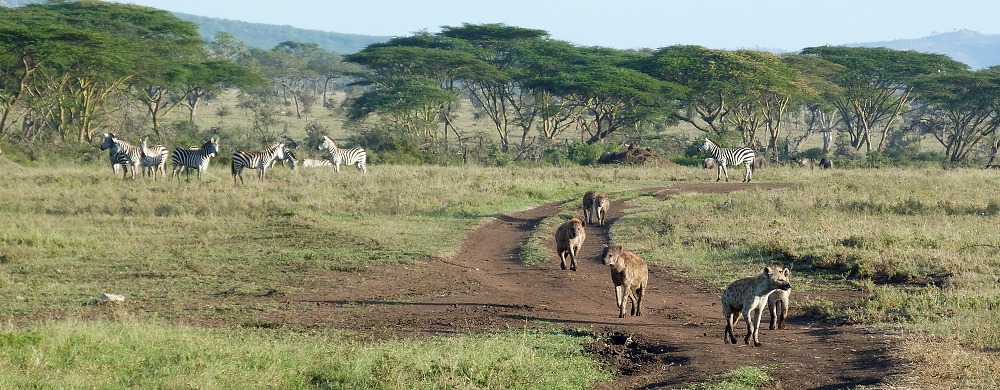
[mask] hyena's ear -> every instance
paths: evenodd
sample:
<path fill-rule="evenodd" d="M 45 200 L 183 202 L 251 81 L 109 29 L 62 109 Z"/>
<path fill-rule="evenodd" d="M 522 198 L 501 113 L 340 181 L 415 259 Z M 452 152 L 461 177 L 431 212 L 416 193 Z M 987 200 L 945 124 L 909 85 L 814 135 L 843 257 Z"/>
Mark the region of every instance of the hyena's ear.
<path fill-rule="evenodd" d="M 771 275 L 771 271 L 770 267 L 766 266 L 765 267 L 763 272 L 765 276 L 770 277 Z"/>
<path fill-rule="evenodd" d="M 783 270 L 783 273 L 786 278 L 788 277 L 790 273 L 790 269 L 787 268 Z"/>

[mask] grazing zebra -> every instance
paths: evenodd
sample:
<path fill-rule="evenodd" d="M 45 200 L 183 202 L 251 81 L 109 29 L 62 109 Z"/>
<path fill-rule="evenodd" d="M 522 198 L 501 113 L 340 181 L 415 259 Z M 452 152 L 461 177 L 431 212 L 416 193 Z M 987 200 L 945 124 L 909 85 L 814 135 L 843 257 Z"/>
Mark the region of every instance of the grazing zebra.
<path fill-rule="evenodd" d="M 113 166 L 121 165 L 124 170 L 123 175 L 123 180 L 129 172 L 128 166 L 132 166 L 132 178 L 135 179 L 141 162 L 142 150 L 138 147 L 125 140 L 117 138 L 114 133 L 104 133 L 105 138 L 100 146 L 101 150 L 109 150 L 109 157 Z M 118 168 L 114 168 L 116 173 Z"/>
<path fill-rule="evenodd" d="M 270 167 L 280 164 L 284 165 L 284 161 L 288 161 L 290 170 L 295 171 L 298 165 L 297 159 L 294 154 L 292 150 L 285 146 L 283 158 L 276 156 L 274 160 L 271 162 Z"/>
<path fill-rule="evenodd" d="M 718 163 L 717 170 L 717 181 L 720 181 L 723 173 L 725 173 L 726 181 L 729 181 L 728 166 L 732 165 L 734 166 L 743 163 L 746 168 L 744 182 L 750 182 L 752 178 L 752 165 L 756 156 L 752 149 L 747 147 L 737 148 L 721 148 L 706 137 L 705 141 L 698 151 L 707 151 L 715 158 Z"/>
<path fill-rule="evenodd" d="M 151 147 L 147 146 L 147 139 L 144 138 L 141 145 L 142 156 L 141 157 L 141 164 L 143 172 L 143 176 L 145 177 L 148 171 L 149 174 L 155 181 L 157 173 L 161 174 L 164 179 L 166 178 L 165 171 L 168 149 L 161 145 L 154 145 Z"/>
<path fill-rule="evenodd" d="M 361 148 L 339 149 L 336 145 L 334 141 L 327 136 L 323 136 L 323 140 L 318 149 L 327 151 L 329 155 L 329 159 L 334 166 L 336 171 L 340 173 L 340 164 L 350 165 L 357 164 L 358 169 L 366 174 L 366 154 L 365 150 Z"/>
<path fill-rule="evenodd" d="M 246 168 L 259 170 L 258 178 L 262 182 L 266 171 L 275 159 L 285 160 L 286 154 L 285 143 L 273 143 L 262 150 L 256 151 L 252 151 L 236 150 L 232 156 L 231 171 L 235 185 L 238 176 L 241 183 L 245 183 L 241 172 Z"/>
<path fill-rule="evenodd" d="M 172 164 L 172 173 L 171 178 L 177 175 L 180 170 L 188 168 L 194 169 L 198 169 L 198 176 L 199 180 L 203 179 L 211 158 L 216 156 L 219 150 L 219 141 L 217 137 L 205 142 L 201 147 L 195 147 L 189 148 L 179 147 L 175 148 L 171 156 Z M 190 170 L 186 179 L 190 180 Z"/>

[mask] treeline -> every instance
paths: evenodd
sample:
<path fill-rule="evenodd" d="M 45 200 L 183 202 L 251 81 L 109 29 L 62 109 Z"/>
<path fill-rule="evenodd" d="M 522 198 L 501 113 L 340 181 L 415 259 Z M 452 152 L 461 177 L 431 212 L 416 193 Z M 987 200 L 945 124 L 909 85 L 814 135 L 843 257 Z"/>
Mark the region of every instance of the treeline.
<path fill-rule="evenodd" d="M 261 143 L 274 136 L 275 115 L 281 110 L 300 117 L 309 115 L 317 103 L 347 118 L 358 143 L 389 161 L 448 161 L 471 156 L 498 162 L 519 158 L 565 160 L 573 153 L 589 156 L 568 159 L 588 163 L 609 144 L 627 143 L 666 149 L 667 154 L 693 154 L 693 140 L 669 135 L 668 128 L 684 124 L 725 146 L 748 145 L 775 161 L 800 156 L 834 155 L 874 163 L 925 156 L 919 141 L 933 138 L 942 148 L 928 158 L 953 163 L 992 163 L 1000 143 L 996 134 L 1000 96 L 1000 69 L 973 70 L 947 56 L 881 48 L 814 47 L 783 55 L 751 50 L 719 50 L 683 45 L 640 51 L 578 46 L 550 38 L 546 31 L 495 24 L 453 26 L 374 44 L 344 57 L 311 43 L 282 42 L 270 50 L 252 49 L 221 32 L 209 43 L 201 39 L 196 25 L 154 8 L 93 1 L 53 2 L 0 9 L 0 137 L 25 148 L 56 143 L 89 142 L 100 128 L 131 123 L 149 124 L 153 137 L 194 138 L 214 135 L 194 126 L 198 105 L 225 90 L 240 90 L 238 108 L 254 114 L 252 128 L 238 130 L 239 143 Z M 456 122 L 457 114 L 469 112 L 492 127 L 495 135 L 484 139 Z M 176 109 L 187 110 L 188 121 L 163 126 L 162 119 Z M 812 136 L 823 138 L 823 148 L 802 150 Z M 346 89 L 348 98 L 338 105 L 327 93 Z M 311 137 L 323 129 L 306 128 Z"/>

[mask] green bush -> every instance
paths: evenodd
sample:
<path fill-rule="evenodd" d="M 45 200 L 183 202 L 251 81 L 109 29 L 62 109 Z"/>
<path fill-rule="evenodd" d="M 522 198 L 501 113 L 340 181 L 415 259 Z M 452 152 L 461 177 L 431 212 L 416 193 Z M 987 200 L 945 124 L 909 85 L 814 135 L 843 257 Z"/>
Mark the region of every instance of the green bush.
<path fill-rule="evenodd" d="M 581 142 L 574 142 L 569 145 L 567 159 L 581 165 L 592 165 L 597 162 L 597 161 L 604 152 L 603 147 L 597 143 L 589 144 Z"/>

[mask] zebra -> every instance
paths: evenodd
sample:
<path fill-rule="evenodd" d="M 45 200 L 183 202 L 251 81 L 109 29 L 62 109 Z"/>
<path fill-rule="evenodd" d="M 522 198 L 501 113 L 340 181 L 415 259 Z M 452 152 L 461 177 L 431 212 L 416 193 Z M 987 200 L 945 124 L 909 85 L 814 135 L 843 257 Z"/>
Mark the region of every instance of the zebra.
<path fill-rule="evenodd" d="M 332 166 L 332 163 L 327 159 L 303 159 L 301 165 L 303 167 L 325 167 Z"/>
<path fill-rule="evenodd" d="M 340 164 L 352 165 L 357 164 L 358 169 L 366 174 L 366 154 L 365 150 L 361 148 L 339 149 L 333 140 L 327 136 L 323 136 L 323 140 L 318 149 L 327 151 L 329 155 L 329 160 L 334 166 L 336 171 L 340 173 Z"/>
<path fill-rule="evenodd" d="M 743 163 L 746 168 L 744 182 L 750 182 L 752 178 L 752 165 L 756 156 L 752 149 L 747 147 L 737 148 L 721 148 L 706 137 L 704 144 L 698 148 L 701 151 L 707 151 L 715 158 L 718 163 L 717 170 L 717 181 L 720 181 L 723 173 L 725 173 L 726 181 L 729 181 L 728 166 L 732 165 L 734 166 Z"/>
<path fill-rule="evenodd" d="M 141 164 L 143 171 L 143 176 L 145 177 L 148 171 L 150 176 L 155 180 L 157 173 L 161 174 L 164 179 L 166 178 L 165 171 L 168 149 L 161 145 L 154 145 L 151 147 L 147 147 L 147 138 L 144 138 L 141 145 L 142 156 L 141 159 Z"/>
<path fill-rule="evenodd" d="M 119 138 L 113 133 L 104 133 L 104 140 L 100 146 L 101 150 L 109 150 L 109 158 L 117 175 L 117 166 L 121 165 L 123 169 L 123 180 L 129 172 L 128 166 L 132 166 L 132 178 L 135 179 L 141 162 L 142 150 L 138 147 L 125 140 Z"/>
<path fill-rule="evenodd" d="M 298 162 L 292 150 L 286 145 L 283 158 L 276 156 L 269 166 L 269 167 L 273 167 L 279 164 L 284 165 L 284 161 L 288 161 L 290 170 L 295 171 L 298 166 Z"/>
<path fill-rule="evenodd" d="M 171 178 L 177 175 L 180 170 L 187 168 L 198 169 L 198 179 L 203 179 L 211 158 L 216 156 L 219 150 L 219 139 L 216 137 L 205 142 L 201 147 L 193 147 L 189 148 L 179 147 L 175 148 L 171 156 L 172 164 L 172 173 Z M 188 171 L 188 181 L 190 177 L 190 171 Z"/>
<path fill-rule="evenodd" d="M 256 151 L 251 151 L 237 150 L 233 153 L 231 165 L 231 171 L 235 185 L 238 176 L 240 180 L 240 183 L 244 183 L 242 172 L 244 168 L 255 169 L 259 169 L 258 180 L 263 181 L 266 170 L 272 163 L 276 159 L 284 160 L 286 156 L 286 148 L 284 143 L 273 143 L 262 150 Z"/>

